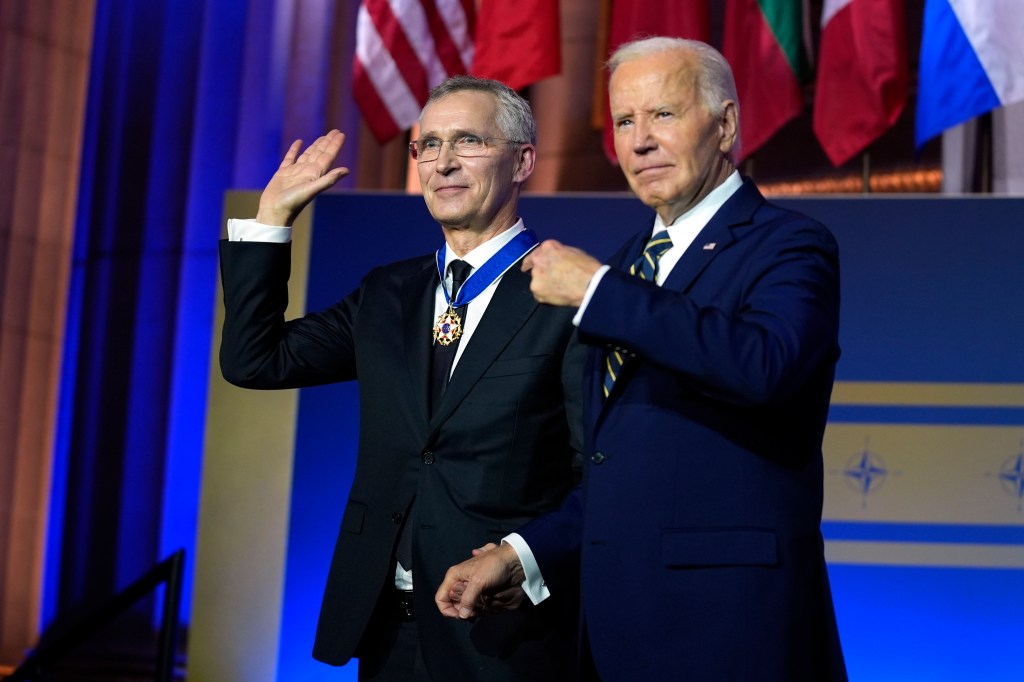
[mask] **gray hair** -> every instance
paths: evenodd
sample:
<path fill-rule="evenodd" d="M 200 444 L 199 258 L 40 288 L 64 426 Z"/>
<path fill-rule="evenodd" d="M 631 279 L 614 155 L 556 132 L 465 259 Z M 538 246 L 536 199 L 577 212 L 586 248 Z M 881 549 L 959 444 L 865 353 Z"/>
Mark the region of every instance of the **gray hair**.
<path fill-rule="evenodd" d="M 611 74 L 624 63 L 658 53 L 679 50 L 688 52 L 696 57 L 699 67 L 697 77 L 698 93 L 704 106 L 708 112 L 717 117 L 724 113 L 724 102 L 731 99 L 736 105 L 736 140 L 730 153 L 730 157 L 735 159 L 740 153 L 739 116 L 740 105 L 732 69 L 723 55 L 711 46 L 701 41 L 672 37 L 657 36 L 640 39 L 625 43 L 618 47 L 609 60 L 607 65 Z"/>
<path fill-rule="evenodd" d="M 514 142 L 536 144 L 536 123 L 529 103 L 514 90 L 499 81 L 474 77 L 467 75 L 458 75 L 447 79 L 431 90 L 424 109 L 432 103 L 455 93 L 468 91 L 489 93 L 495 97 L 498 103 L 498 111 L 496 117 L 497 126 L 506 139 Z M 419 117 L 422 121 L 422 110 Z"/>

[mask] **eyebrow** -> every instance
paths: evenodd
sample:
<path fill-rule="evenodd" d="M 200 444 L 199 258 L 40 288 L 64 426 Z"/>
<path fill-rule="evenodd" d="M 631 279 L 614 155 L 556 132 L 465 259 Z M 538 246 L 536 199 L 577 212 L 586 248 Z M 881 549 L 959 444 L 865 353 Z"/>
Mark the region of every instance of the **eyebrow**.
<path fill-rule="evenodd" d="M 479 137 L 487 137 L 485 134 L 461 128 L 452 131 L 450 138 L 444 138 L 448 139 L 456 138 L 465 135 L 473 135 Z M 428 138 L 433 138 L 442 139 L 442 137 L 438 131 L 429 131 L 425 132 L 421 131 L 420 137 L 421 139 Z"/>
<path fill-rule="evenodd" d="M 613 121 L 645 115 L 650 115 L 666 110 L 681 114 L 700 104 L 699 102 L 692 102 L 688 104 L 672 103 L 664 101 L 660 103 L 643 109 L 626 112 L 618 111 L 611 111 L 611 116 Z"/>

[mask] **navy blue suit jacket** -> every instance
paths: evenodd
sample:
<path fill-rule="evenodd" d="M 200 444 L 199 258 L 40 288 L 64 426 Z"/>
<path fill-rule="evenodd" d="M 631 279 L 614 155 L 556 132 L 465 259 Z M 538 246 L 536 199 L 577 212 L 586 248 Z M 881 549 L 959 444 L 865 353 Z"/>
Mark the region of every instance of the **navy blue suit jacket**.
<path fill-rule="evenodd" d="M 534 551 L 554 600 L 579 588 L 584 621 L 596 667 L 603 680 L 833 680 L 846 678 L 823 556 L 820 526 L 822 499 L 822 438 L 838 355 L 839 280 L 837 244 L 826 228 L 810 218 L 772 205 L 748 179 L 696 238 L 661 287 L 628 275 L 628 266 L 639 256 L 652 231 L 639 233 L 614 256 L 580 323 L 580 339 L 591 346 L 583 385 L 587 464 L 583 482 L 556 512 L 535 520 L 519 531 Z M 609 347 L 621 347 L 630 354 L 607 401 L 602 398 L 603 362 Z"/>

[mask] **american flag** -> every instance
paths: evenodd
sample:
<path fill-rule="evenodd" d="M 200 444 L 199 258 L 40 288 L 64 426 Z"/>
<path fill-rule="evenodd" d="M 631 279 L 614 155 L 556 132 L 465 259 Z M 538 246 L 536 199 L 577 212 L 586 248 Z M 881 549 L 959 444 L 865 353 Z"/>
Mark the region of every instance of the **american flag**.
<path fill-rule="evenodd" d="M 368 125 L 379 142 L 383 143 L 395 137 L 415 123 L 431 89 L 449 76 L 469 72 L 473 56 L 474 0 L 362 0 L 357 19 L 356 55 L 353 64 L 354 96 Z"/>

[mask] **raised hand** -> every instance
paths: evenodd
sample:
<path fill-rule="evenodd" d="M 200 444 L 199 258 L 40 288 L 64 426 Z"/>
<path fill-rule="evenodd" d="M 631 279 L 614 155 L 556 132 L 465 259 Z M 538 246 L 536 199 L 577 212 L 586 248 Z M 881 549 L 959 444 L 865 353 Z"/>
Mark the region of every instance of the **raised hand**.
<path fill-rule="evenodd" d="M 291 226 L 298 214 L 314 197 L 334 184 L 350 172 L 345 167 L 331 168 L 345 140 L 345 135 L 335 129 L 320 137 L 300 154 L 302 140 L 296 140 L 289 148 L 277 170 L 265 188 L 260 199 L 257 221 L 266 225 Z"/>
<path fill-rule="evenodd" d="M 591 278 L 601 266 L 600 262 L 578 248 L 567 246 L 555 240 L 546 240 L 533 250 L 524 258 L 521 269 L 531 274 L 531 292 L 536 300 L 541 303 L 559 306 L 571 306 L 578 307 L 582 302 Z"/>

